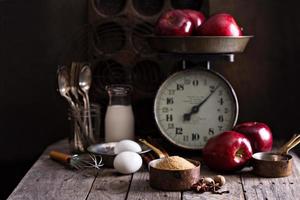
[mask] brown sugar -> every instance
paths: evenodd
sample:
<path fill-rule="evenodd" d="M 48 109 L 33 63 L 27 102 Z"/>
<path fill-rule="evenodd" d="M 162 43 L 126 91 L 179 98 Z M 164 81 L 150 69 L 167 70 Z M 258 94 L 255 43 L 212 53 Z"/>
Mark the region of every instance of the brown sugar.
<path fill-rule="evenodd" d="M 157 163 L 155 167 L 159 169 L 170 170 L 182 170 L 191 169 L 197 167 L 194 164 L 183 158 L 178 156 L 170 156 L 172 157 L 167 157 L 162 159 L 161 161 Z"/>

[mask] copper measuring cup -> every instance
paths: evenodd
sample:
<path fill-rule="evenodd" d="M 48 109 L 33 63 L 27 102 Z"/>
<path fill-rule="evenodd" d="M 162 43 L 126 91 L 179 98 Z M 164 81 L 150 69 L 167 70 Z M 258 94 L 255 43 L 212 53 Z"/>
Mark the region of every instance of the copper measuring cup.
<path fill-rule="evenodd" d="M 292 174 L 292 155 L 288 154 L 289 151 L 293 148 L 300 143 L 300 134 L 295 134 L 289 141 L 280 148 L 278 152 L 259 152 L 252 155 L 252 160 L 253 172 L 257 175 L 264 177 L 284 177 L 288 176 Z"/>
<path fill-rule="evenodd" d="M 196 167 L 191 169 L 181 170 L 171 170 L 159 169 L 155 167 L 157 163 L 161 161 L 162 159 L 166 157 L 159 149 L 154 146 L 143 139 L 138 140 L 150 148 L 158 155 L 159 159 L 157 159 L 150 161 L 148 165 L 149 173 L 149 178 L 150 186 L 157 189 L 163 190 L 176 191 L 189 190 L 193 184 L 194 184 L 199 181 L 200 177 L 200 162 L 194 160 L 188 159 L 187 160 L 194 164 Z"/>

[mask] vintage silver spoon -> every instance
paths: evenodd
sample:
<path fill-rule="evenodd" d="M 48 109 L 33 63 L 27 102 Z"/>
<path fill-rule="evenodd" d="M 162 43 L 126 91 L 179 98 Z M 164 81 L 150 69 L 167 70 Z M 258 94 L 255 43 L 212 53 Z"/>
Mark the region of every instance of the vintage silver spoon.
<path fill-rule="evenodd" d="M 60 67 L 57 72 L 58 78 L 58 89 L 61 95 L 62 96 L 67 100 L 70 105 L 72 109 L 76 108 L 74 103 L 69 95 L 71 88 L 69 84 L 69 76 L 66 68 L 64 67 Z"/>
<path fill-rule="evenodd" d="M 92 124 L 91 119 L 90 104 L 89 99 L 89 95 L 88 93 L 91 85 L 92 79 L 92 73 L 90 67 L 87 65 L 86 65 L 80 70 L 79 77 L 79 86 L 80 88 L 84 93 L 85 98 L 86 102 L 84 106 L 85 106 L 85 111 L 87 111 L 88 123 L 88 133 L 89 139 L 93 142 L 95 142 L 95 139 L 93 135 Z"/>
<path fill-rule="evenodd" d="M 78 74 L 77 67 L 78 69 L 78 63 L 74 62 L 73 61 L 71 65 L 70 78 L 70 87 L 71 91 L 70 89 L 72 95 L 73 95 L 75 103 L 75 106 L 79 108 L 80 106 L 80 102 L 78 92 L 77 82 Z"/>
<path fill-rule="evenodd" d="M 58 89 L 61 95 L 62 96 L 67 100 L 70 105 L 76 121 L 79 125 L 80 129 L 83 131 L 85 131 L 80 116 L 80 114 L 75 104 L 72 100 L 69 93 L 71 89 L 69 79 L 69 75 L 67 70 L 66 67 L 60 67 L 57 72 L 58 78 Z M 80 142 L 81 141 L 85 143 L 86 139 L 83 137 L 79 138 L 81 134 L 79 134 L 80 132 L 80 130 L 74 130 L 75 132 L 74 142 L 79 149 L 83 149 L 83 145 L 85 145 Z"/>

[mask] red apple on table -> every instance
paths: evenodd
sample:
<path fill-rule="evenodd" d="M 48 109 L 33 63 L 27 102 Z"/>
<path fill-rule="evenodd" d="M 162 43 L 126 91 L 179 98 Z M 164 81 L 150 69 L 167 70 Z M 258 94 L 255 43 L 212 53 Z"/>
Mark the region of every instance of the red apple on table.
<path fill-rule="evenodd" d="M 252 154 L 252 150 L 250 142 L 245 135 L 238 133 L 234 131 L 227 131 L 220 134 L 209 139 L 202 151 L 203 153 L 203 159 L 206 165 L 210 168 L 217 171 L 232 171 L 240 169 L 246 165 L 251 158 Z"/>
<path fill-rule="evenodd" d="M 239 26 L 234 18 L 234 17 L 229 14 L 225 13 L 220 13 L 212 16 L 202 25 L 197 29 L 197 33 L 198 35 L 207 36 L 241 36 L 243 35 L 242 30 Z"/>
<path fill-rule="evenodd" d="M 245 135 L 250 141 L 254 153 L 257 152 L 262 152 L 271 151 L 272 149 L 273 139 L 271 129 L 265 123 L 257 122 L 247 122 L 236 125 L 234 128 L 234 130 Z"/>
<path fill-rule="evenodd" d="M 182 10 L 174 9 L 176 10 L 171 10 L 166 12 L 159 18 L 155 27 L 155 32 L 157 35 L 172 36 L 189 36 L 193 34 L 194 28 L 192 20 L 190 16 L 183 11 Z"/>
<path fill-rule="evenodd" d="M 188 9 L 183 9 L 182 11 L 189 15 L 193 23 L 194 29 L 195 30 L 200 26 L 203 24 L 206 19 L 204 14 L 201 12 L 196 10 Z"/>

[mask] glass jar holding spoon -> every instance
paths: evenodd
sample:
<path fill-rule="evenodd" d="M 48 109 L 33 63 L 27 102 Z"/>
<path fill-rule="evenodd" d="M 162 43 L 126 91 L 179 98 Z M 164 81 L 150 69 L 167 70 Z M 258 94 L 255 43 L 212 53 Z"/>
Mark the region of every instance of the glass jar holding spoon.
<path fill-rule="evenodd" d="M 87 147 L 92 144 L 99 142 L 100 134 L 100 106 L 95 104 L 90 105 L 89 94 L 88 94 L 92 80 L 92 73 L 90 68 L 87 64 L 83 63 L 75 63 L 73 62 L 71 66 L 70 72 L 64 67 L 59 68 L 58 73 L 58 81 L 59 91 L 62 96 L 68 101 L 70 105 L 69 114 L 69 120 L 71 120 L 71 133 L 69 138 L 71 150 L 74 152 L 82 152 L 86 151 Z"/>
<path fill-rule="evenodd" d="M 86 140 L 84 136 L 78 135 L 81 133 L 85 132 L 85 128 L 83 123 L 82 122 L 80 114 L 80 111 L 77 104 L 76 104 L 72 98 L 71 91 L 71 84 L 70 75 L 68 72 L 67 68 L 64 66 L 60 66 L 57 72 L 58 77 L 58 90 L 62 97 L 66 99 L 70 106 L 70 110 L 72 113 L 72 119 L 73 117 L 72 124 L 73 122 L 72 127 L 75 129 L 72 132 L 74 136 L 70 137 L 69 138 L 70 141 L 77 141 L 75 142 L 71 142 L 71 150 L 76 149 L 79 151 L 84 151 L 84 146 L 86 146 Z"/>
<path fill-rule="evenodd" d="M 129 139 L 134 140 L 134 117 L 132 108 L 131 103 L 131 94 L 132 88 L 128 85 L 110 85 L 106 87 L 109 97 L 109 104 L 107 108 L 105 119 L 105 142 L 117 142 L 124 139 Z"/>
<path fill-rule="evenodd" d="M 80 120 L 83 122 L 87 122 L 90 117 L 91 123 L 91 133 L 90 131 L 87 135 L 87 130 L 85 125 L 82 129 L 77 121 L 77 116 L 76 118 L 77 113 L 73 109 L 69 109 L 69 114 L 68 112 L 69 117 L 71 130 L 70 131 L 69 141 L 70 147 L 72 152 L 85 152 L 88 147 L 89 146 L 98 142 L 99 142 L 100 134 L 100 106 L 96 104 L 91 104 L 90 108 L 88 110 L 81 106 L 79 110 L 80 112 Z"/>

